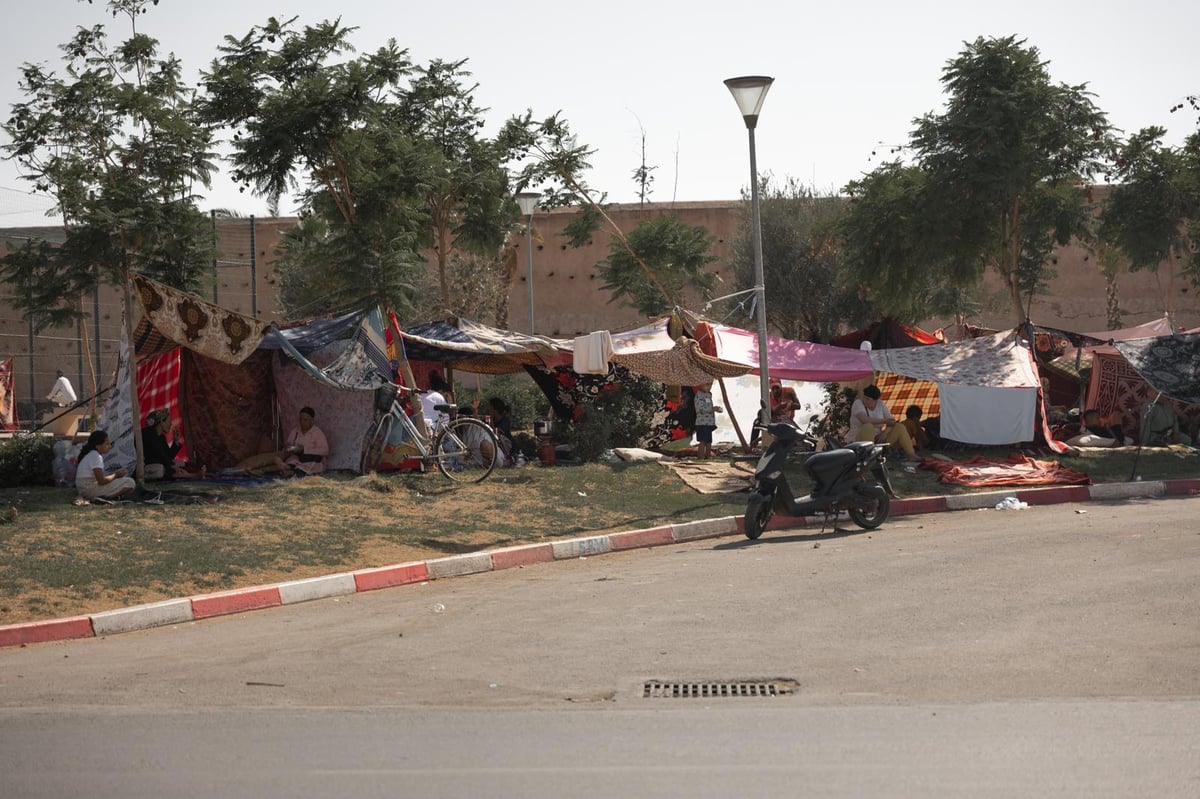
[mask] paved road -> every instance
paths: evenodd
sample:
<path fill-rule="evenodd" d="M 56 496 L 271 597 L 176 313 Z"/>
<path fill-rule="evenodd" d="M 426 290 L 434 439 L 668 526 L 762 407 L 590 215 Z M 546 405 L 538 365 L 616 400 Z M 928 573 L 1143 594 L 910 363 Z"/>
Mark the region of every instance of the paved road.
<path fill-rule="evenodd" d="M 875 533 L 769 533 L 756 544 L 730 538 L 501 571 L 117 636 L 0 651 L 0 771 L 17 796 L 153 796 L 168 784 L 177 795 L 328 795 L 334 790 L 411 795 L 642 796 L 782 795 L 805 783 L 821 795 L 963 796 L 1200 796 L 1200 497 L 922 515 L 896 520 Z M 773 699 L 644 699 L 646 681 L 735 683 L 769 678 L 794 679 L 797 693 Z"/>

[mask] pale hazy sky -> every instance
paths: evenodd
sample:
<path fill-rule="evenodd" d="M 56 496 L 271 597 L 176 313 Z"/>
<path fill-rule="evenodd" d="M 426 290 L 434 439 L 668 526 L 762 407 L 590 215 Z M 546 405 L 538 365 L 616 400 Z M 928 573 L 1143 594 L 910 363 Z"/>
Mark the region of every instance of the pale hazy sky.
<path fill-rule="evenodd" d="M 353 39 L 360 51 L 373 50 L 392 37 L 419 63 L 465 58 L 479 85 L 478 104 L 491 109 L 492 133 L 505 117 L 531 108 L 538 117 L 561 111 L 581 140 L 597 150 L 587 181 L 617 203 L 637 200 L 632 174 L 639 165 L 643 131 L 648 165 L 655 166 L 654 202 L 735 199 L 749 180 L 747 131 L 722 80 L 751 73 L 775 77 L 756 131 L 759 170 L 835 190 L 878 164 L 889 145 L 907 141 L 914 117 L 942 109 L 941 70 L 969 39 L 1016 34 L 1040 49 L 1055 82 L 1086 83 L 1115 126 L 1130 132 L 1151 124 L 1166 126 L 1174 144 L 1197 126 L 1191 109 L 1168 113 L 1185 95 L 1200 93 L 1200 4 L 1170 0 L 1064 2 L 1060 0 L 1010 0 L 988 3 L 891 2 L 821 3 L 690 0 L 609 0 L 603 3 L 473 0 L 442 3 L 375 0 L 162 0 L 138 25 L 181 59 L 189 75 L 209 65 L 224 34 L 240 36 L 272 15 L 312 23 L 339 15 L 345 24 L 360 28 Z M 17 86 L 20 64 L 31 61 L 60 65 L 58 45 L 70 39 L 76 27 L 109 22 L 111 41 L 121 41 L 129 32 L 125 22 L 106 15 L 103 0 L 0 0 L 6 31 L 0 57 L 0 115 L 21 99 Z M 44 223 L 45 200 L 30 197 L 12 162 L 0 162 L 0 227 Z M 207 194 L 211 205 L 264 216 L 266 202 L 240 193 L 221 176 Z"/>

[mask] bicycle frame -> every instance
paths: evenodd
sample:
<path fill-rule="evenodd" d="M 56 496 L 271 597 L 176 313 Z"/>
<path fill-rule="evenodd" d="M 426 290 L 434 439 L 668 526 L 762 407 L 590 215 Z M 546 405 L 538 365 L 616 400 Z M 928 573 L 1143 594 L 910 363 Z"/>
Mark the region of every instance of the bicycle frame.
<path fill-rule="evenodd" d="M 437 406 L 441 415 L 434 423 L 431 431 L 420 430 L 406 412 L 398 398 L 392 397 L 387 410 L 373 423 L 366 436 L 362 464 L 363 472 L 373 471 L 391 437 L 393 427 L 398 421 L 405 432 L 414 452 L 412 457 L 425 465 L 434 465 L 447 478 L 458 481 L 479 482 L 486 478 L 495 467 L 501 446 L 494 430 L 482 420 L 469 416 L 455 417 L 450 406 Z"/>

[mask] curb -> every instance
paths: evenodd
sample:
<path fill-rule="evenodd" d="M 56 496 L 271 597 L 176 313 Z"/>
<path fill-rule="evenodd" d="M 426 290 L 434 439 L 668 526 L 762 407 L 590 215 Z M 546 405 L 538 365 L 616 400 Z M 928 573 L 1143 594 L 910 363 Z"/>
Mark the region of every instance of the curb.
<path fill-rule="evenodd" d="M 567 540 L 516 546 L 494 550 L 340 573 L 320 577 L 213 593 L 72 617 L 0 626 L 0 647 L 96 637 L 339 596 L 566 559 L 584 558 L 616 551 L 662 546 L 744 533 L 743 516 L 724 517 Z M 893 500 L 891 515 L 902 516 L 949 511 L 991 508 L 1008 495 L 1034 506 L 1073 502 L 1108 501 L 1147 497 L 1200 496 L 1200 479 L 1167 480 L 988 492 Z M 809 518 L 774 515 L 767 527 L 768 531 L 807 526 Z"/>

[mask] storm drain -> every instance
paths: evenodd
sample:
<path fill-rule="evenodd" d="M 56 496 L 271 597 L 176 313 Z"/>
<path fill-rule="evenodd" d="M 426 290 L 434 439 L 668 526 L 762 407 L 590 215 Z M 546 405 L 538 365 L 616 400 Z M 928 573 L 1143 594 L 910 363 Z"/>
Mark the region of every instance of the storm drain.
<path fill-rule="evenodd" d="M 798 682 L 788 679 L 731 682 L 671 682 L 649 681 L 643 685 L 643 698 L 702 698 L 775 697 L 792 694 L 798 689 Z"/>

